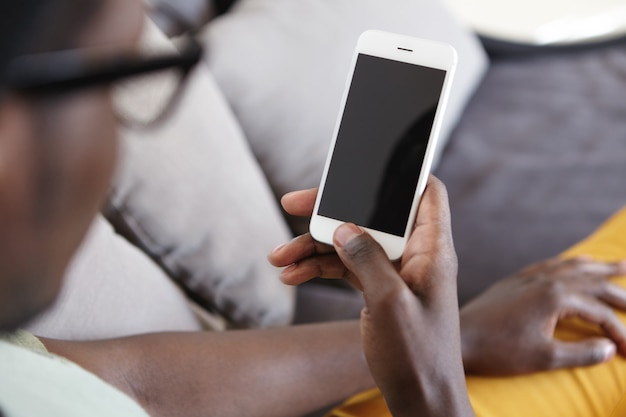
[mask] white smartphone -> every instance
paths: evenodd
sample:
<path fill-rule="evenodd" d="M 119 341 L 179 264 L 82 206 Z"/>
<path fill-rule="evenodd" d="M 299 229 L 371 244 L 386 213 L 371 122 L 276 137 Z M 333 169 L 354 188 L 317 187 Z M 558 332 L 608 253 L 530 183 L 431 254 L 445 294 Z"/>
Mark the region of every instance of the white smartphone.
<path fill-rule="evenodd" d="M 413 227 L 418 205 L 428 179 L 442 119 L 456 66 L 457 54 L 453 47 L 447 44 L 380 31 L 367 31 L 359 37 L 348 79 L 310 225 L 310 231 L 314 239 L 331 245 L 335 228 L 346 222 L 354 223 L 370 233 L 381 245 L 390 259 L 395 260 L 401 257 Z"/>

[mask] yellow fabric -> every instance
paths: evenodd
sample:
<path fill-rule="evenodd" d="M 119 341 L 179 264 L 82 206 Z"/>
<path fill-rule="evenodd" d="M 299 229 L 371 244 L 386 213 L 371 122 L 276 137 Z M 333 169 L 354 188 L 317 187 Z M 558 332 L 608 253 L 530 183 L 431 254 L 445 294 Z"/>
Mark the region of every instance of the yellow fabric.
<path fill-rule="evenodd" d="M 609 362 L 596 366 L 546 372 L 523 376 L 490 378 L 484 377 L 468 376 L 467 383 L 470 398 L 477 417 L 553 417 L 557 416 L 578 417 L 611 417 L 626 416 L 626 359 L 619 355 Z M 573 257 L 579 255 L 592 255 L 596 260 L 615 261 L 626 259 L 626 207 L 607 221 L 591 236 L 563 253 L 562 257 Z M 378 390 L 374 389 L 354 396 L 330 413 L 327 417 L 386 417 L 390 416 L 382 396 Z M 568 321 L 559 325 L 555 334 L 559 339 L 574 340 L 601 334 L 598 328 L 574 321 Z M 626 287 L 626 276 L 613 279 L 620 285 Z M 626 314 L 617 311 L 620 320 L 626 324 Z"/>

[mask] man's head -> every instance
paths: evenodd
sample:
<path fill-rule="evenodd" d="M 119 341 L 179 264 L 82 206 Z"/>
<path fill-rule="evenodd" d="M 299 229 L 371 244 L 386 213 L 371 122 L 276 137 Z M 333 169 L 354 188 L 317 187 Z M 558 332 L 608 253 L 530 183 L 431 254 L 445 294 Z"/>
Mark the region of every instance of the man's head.
<path fill-rule="evenodd" d="M 62 275 L 73 253 L 79 244 L 105 196 L 114 165 L 116 144 L 115 123 L 108 86 L 102 85 L 70 91 L 26 92 L 11 88 L 0 78 L 0 329 L 9 329 L 19 325 L 39 312 L 53 301 L 59 290 Z M 0 7 L 0 75 L 17 57 L 49 51 L 97 46 L 105 46 L 125 52 L 133 46 L 139 35 L 143 13 L 139 2 L 131 0 L 21 0 L 2 3 Z"/>

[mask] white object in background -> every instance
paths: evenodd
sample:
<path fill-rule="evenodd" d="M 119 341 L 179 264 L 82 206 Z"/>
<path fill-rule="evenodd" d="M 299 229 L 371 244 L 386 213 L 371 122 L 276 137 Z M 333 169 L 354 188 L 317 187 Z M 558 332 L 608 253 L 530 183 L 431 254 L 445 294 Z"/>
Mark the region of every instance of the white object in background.
<path fill-rule="evenodd" d="M 496 0 L 443 0 L 452 13 L 483 36 L 497 40 L 522 44 L 537 45 L 568 45 L 606 41 L 626 36 L 626 2 L 622 0 L 529 0 L 516 2 Z"/>

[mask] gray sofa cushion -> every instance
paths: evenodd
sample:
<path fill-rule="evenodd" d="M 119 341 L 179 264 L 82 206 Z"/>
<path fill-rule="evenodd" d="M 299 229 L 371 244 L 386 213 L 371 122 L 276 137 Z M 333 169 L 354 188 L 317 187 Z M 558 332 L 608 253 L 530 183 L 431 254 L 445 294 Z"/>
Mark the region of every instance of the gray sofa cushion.
<path fill-rule="evenodd" d="M 459 288 L 461 301 L 465 301 L 492 282 L 530 263 L 556 255 L 594 230 L 600 223 L 626 203 L 626 42 L 613 45 L 565 50 L 528 50 L 524 53 L 492 57 L 491 67 L 453 135 L 436 172 L 448 187 L 452 212 L 453 230 L 460 263 Z"/>

